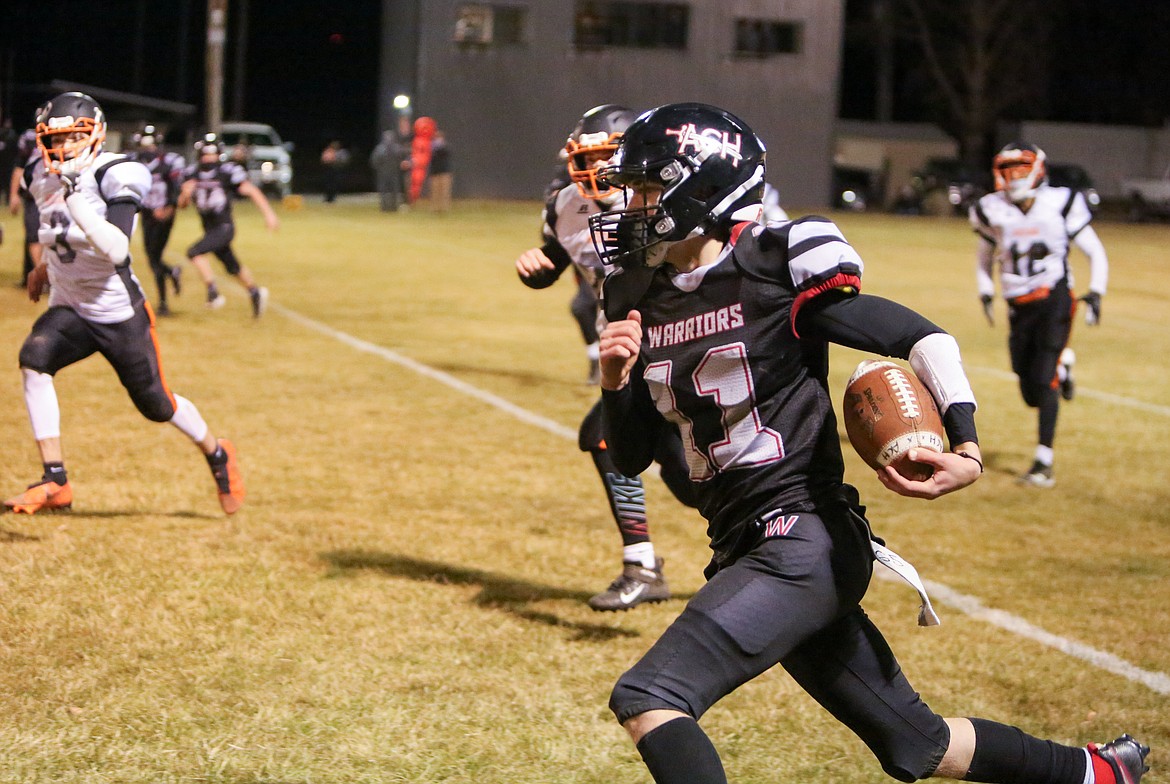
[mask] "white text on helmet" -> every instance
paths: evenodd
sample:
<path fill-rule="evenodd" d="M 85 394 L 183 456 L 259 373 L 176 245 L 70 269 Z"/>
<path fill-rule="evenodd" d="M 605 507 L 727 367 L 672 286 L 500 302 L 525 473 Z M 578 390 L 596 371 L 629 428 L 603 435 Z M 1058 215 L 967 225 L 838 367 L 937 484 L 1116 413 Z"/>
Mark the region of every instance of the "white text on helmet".
<path fill-rule="evenodd" d="M 678 137 L 679 154 L 686 154 L 688 148 L 693 149 L 696 157 L 700 163 L 712 155 L 718 154 L 722 158 L 730 158 L 736 167 L 743 158 L 741 153 L 742 135 L 736 132 L 733 143 L 731 133 L 714 128 L 710 128 L 699 131 L 693 123 L 688 123 L 677 129 L 666 129 L 665 134 Z"/>

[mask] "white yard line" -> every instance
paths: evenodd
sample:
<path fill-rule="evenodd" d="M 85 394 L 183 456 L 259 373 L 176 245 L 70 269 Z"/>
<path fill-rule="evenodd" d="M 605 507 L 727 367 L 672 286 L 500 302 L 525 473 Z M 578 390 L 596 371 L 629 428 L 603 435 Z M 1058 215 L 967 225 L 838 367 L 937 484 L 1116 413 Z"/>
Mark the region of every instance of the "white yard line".
<path fill-rule="evenodd" d="M 1108 653 L 1046 631 L 1012 614 L 986 607 L 978 597 L 966 595 L 941 583 L 923 580 L 934 601 L 1012 633 L 1055 649 L 1098 668 L 1146 686 L 1157 693 L 1170 695 L 1170 674 L 1144 670 Z M 303 326 L 332 338 L 359 351 L 374 355 L 438 382 L 557 436 L 576 441 L 577 431 L 522 408 L 500 397 L 396 352 L 345 333 L 273 302 L 269 309 Z M 1125 398 L 1078 389 L 1078 393 L 1113 403 L 1149 410 L 1170 416 L 1170 408 L 1154 406 Z M 988 369 L 973 368 L 982 372 L 1015 378 L 1014 375 Z M 891 579 L 900 579 L 884 568 L 878 574 Z"/>

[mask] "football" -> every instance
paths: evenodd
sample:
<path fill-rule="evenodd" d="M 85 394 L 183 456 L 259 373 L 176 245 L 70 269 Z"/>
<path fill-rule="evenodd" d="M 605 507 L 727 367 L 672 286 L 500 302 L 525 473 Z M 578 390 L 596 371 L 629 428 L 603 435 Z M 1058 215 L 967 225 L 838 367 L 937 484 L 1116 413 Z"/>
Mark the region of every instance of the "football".
<path fill-rule="evenodd" d="M 925 481 L 934 471 L 930 466 L 908 460 L 908 452 L 914 447 L 944 452 L 943 430 L 940 416 L 933 397 L 913 372 L 891 361 L 866 360 L 860 363 L 848 381 L 844 397 L 843 416 L 847 433 L 852 446 L 867 464 L 876 470 L 891 464 L 900 475 L 915 481 Z"/>

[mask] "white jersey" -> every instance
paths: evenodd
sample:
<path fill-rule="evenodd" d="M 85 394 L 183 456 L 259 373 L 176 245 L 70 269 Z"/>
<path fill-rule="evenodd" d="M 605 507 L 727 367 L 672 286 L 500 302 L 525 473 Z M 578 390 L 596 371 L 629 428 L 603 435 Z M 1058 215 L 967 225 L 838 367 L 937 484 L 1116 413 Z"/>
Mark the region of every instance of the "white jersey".
<path fill-rule="evenodd" d="M 544 238 L 557 241 L 566 252 L 577 270 L 593 288 L 599 295 L 601 283 L 607 271 L 597 254 L 591 238 L 588 223 L 589 217 L 607 208 L 595 200 L 584 197 L 574 183 L 561 188 L 549 201 L 542 212 Z"/>
<path fill-rule="evenodd" d="M 969 217 L 974 231 L 994 246 L 994 253 L 983 264 L 982 274 L 989 280 L 992 265 L 998 264 L 1002 296 L 1009 300 L 1050 290 L 1066 280 L 1068 288 L 1073 288 L 1073 276 L 1068 260 L 1071 241 L 1090 224 L 1092 215 L 1082 193 L 1067 188 L 1043 185 L 1038 188 L 1032 206 L 1025 212 L 999 191 L 982 196 L 970 209 Z"/>
<path fill-rule="evenodd" d="M 65 193 L 57 175 L 47 172 L 43 160 L 38 160 L 33 168 L 26 172 L 26 188 L 36 202 L 40 213 L 39 241 L 44 247 L 43 257 L 48 266 L 50 289 L 49 306 L 68 306 L 90 321 L 107 324 L 125 321 L 134 316 L 133 303 L 143 299 L 141 287 L 131 271 L 129 257 L 116 264 L 98 252 L 73 218 L 65 201 Z M 80 176 L 77 189 L 103 220 L 107 216 L 109 205 L 116 202 L 132 203 L 138 209 L 151 186 L 151 174 L 143 164 L 129 160 L 121 154 L 102 153 Z"/>

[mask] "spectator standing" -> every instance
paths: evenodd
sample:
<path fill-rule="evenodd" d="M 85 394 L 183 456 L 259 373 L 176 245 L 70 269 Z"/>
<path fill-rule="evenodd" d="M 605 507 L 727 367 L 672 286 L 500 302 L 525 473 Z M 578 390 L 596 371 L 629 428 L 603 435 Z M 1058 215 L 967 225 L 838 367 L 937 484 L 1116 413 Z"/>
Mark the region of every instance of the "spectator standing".
<path fill-rule="evenodd" d="M 450 210 L 453 181 L 453 174 L 451 162 L 451 152 L 443 131 L 436 129 L 431 148 L 431 157 L 429 171 L 430 191 L 433 209 L 439 214 L 445 214 Z"/>
<path fill-rule="evenodd" d="M 323 169 L 323 182 L 324 202 L 329 203 L 334 202 L 340 189 L 344 171 L 349 162 L 350 154 L 338 140 L 331 140 L 323 150 L 320 158 Z"/>
<path fill-rule="evenodd" d="M 375 174 L 376 185 L 380 198 L 380 207 L 383 212 L 395 212 L 403 202 L 403 185 L 404 175 L 402 164 L 405 153 L 398 134 L 392 130 L 386 130 L 370 155 L 369 163 Z"/>

